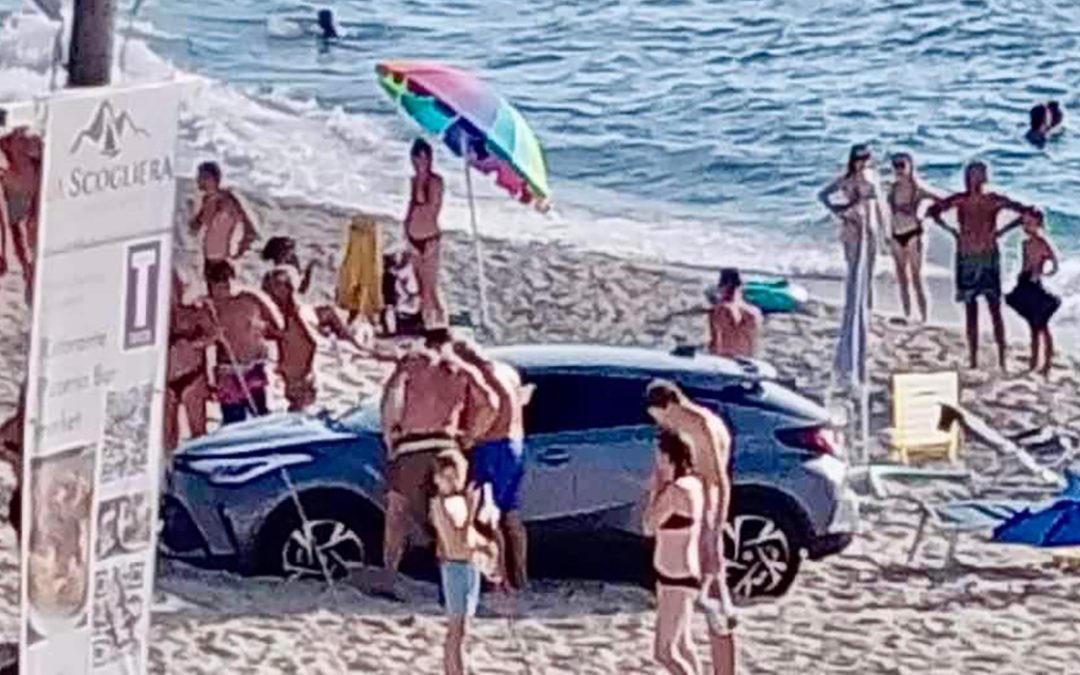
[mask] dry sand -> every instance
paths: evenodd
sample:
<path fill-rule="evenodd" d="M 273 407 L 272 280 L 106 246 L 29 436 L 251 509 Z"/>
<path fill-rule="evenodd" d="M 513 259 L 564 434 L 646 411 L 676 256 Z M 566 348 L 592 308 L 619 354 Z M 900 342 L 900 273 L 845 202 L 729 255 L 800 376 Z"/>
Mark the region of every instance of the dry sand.
<path fill-rule="evenodd" d="M 959 568 L 942 570 L 943 539 L 932 535 L 912 565 L 904 563 L 917 516 L 909 507 L 870 500 L 864 504 L 864 531 L 846 553 L 820 562 L 806 562 L 792 591 L 782 600 L 745 608 L 738 646 L 744 673 L 1073 673 L 1080 663 L 1080 580 L 1032 552 L 961 538 Z M 404 605 L 364 596 L 346 585 L 329 592 L 319 583 L 240 578 L 164 562 L 159 570 L 150 667 L 152 673 L 438 673 L 444 624 L 434 600 Z M 714 275 L 543 244 L 522 244 L 486 241 L 492 307 L 500 341 L 596 342 L 671 347 L 678 338 L 699 343 L 705 336 L 702 317 L 681 314 L 702 306 L 704 288 Z M 543 581 L 522 599 L 522 619 L 477 618 L 470 650 L 474 673 L 658 673 L 651 656 L 652 602 L 647 591 L 614 583 Z M 1005 429 L 1050 423 L 1080 429 L 1077 360 L 1062 358 L 1049 383 L 1023 374 L 963 373 L 963 401 Z M 836 310 L 816 303 L 807 314 L 768 319 L 765 357 L 812 395 L 821 395 L 827 380 L 838 320 Z M 886 376 L 892 371 L 957 369 L 964 355 L 962 338 L 953 328 L 902 328 L 875 320 L 873 359 L 875 428 L 887 420 Z M 349 213 L 289 203 L 251 199 L 265 236 L 285 231 L 299 239 L 302 259 L 330 260 L 343 248 Z M 382 370 L 324 344 L 319 353 L 321 402 L 338 411 L 376 391 Z M 476 291 L 469 241 L 455 234 L 448 237 L 446 282 L 454 309 L 472 309 Z M 0 643 L 16 636 L 17 561 L 11 529 L 0 525 Z M 336 270 L 324 267 L 316 272 L 314 298 L 329 301 Z M 13 363 L 0 362 L 0 383 L 5 397 L 18 389 Z M 990 450 L 971 444 L 965 459 L 977 468 L 991 463 Z M 0 308 L 3 322 L 25 320 L 25 314 L 13 302 Z M 5 504 L 14 476 L 0 465 L 0 505 Z M 257 281 L 261 265 L 250 255 L 241 274 L 249 284 Z M 702 657 L 707 656 L 701 620 L 695 628 Z M 1016 348 L 1011 366 L 1019 372 L 1023 350 Z M 388 222 L 388 239 L 396 238 L 397 226 Z M 185 237 L 186 256 L 198 249 Z"/>

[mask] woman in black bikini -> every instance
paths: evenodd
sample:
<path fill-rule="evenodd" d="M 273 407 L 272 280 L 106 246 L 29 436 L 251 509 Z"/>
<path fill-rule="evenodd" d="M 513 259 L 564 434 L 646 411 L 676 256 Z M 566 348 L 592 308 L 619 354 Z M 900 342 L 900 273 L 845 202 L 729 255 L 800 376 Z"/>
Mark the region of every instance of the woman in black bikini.
<path fill-rule="evenodd" d="M 180 438 L 179 413 L 182 406 L 185 413 L 190 439 L 207 434 L 206 406 L 211 394 L 207 368 L 206 351 L 217 333 L 212 317 L 204 306 L 185 304 L 183 300 L 185 285 L 179 275 L 174 271 L 173 276 L 169 340 L 169 352 L 164 423 L 164 447 L 170 454 L 178 446 Z"/>
<path fill-rule="evenodd" d="M 925 201 L 937 201 L 938 197 L 924 186 L 917 176 L 913 159 L 909 153 L 898 153 L 892 156 L 894 179 L 888 193 L 888 201 L 892 218 L 892 249 L 895 262 L 901 302 L 905 317 L 909 319 L 911 315 L 911 287 L 914 287 L 921 318 L 925 324 L 928 314 L 928 304 L 922 274 L 922 266 L 924 253 L 922 217 L 919 212 L 920 205 Z"/>
<path fill-rule="evenodd" d="M 655 536 L 654 566 L 657 580 L 657 617 L 655 647 L 655 657 L 672 675 L 696 675 L 702 671 L 694 650 L 691 632 L 694 604 L 701 592 L 702 578 L 699 549 L 704 510 L 703 482 L 693 473 L 691 444 L 684 435 L 662 430 L 660 435 L 658 460 L 653 476 L 643 520 L 646 535 Z"/>
<path fill-rule="evenodd" d="M 415 172 L 411 182 L 410 202 L 404 222 L 405 236 L 409 243 L 409 253 L 416 275 L 420 292 L 421 314 L 426 328 L 446 326 L 446 312 L 439 288 L 439 274 L 441 239 L 441 231 L 439 223 L 444 187 L 442 176 L 433 171 L 433 150 L 426 141 L 419 139 L 412 146 L 411 157 Z"/>

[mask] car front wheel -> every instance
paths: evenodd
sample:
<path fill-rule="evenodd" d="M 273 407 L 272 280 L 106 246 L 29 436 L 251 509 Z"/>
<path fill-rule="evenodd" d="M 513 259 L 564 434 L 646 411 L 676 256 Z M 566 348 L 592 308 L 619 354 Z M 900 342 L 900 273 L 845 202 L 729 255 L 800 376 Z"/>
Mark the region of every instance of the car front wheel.
<path fill-rule="evenodd" d="M 753 502 L 740 505 L 736 502 L 737 511 L 725 526 L 724 541 L 727 583 L 735 601 L 742 602 L 759 597 L 779 597 L 787 591 L 797 575 L 802 556 L 800 531 L 786 513 Z"/>
<path fill-rule="evenodd" d="M 370 508 L 354 499 L 344 500 L 303 496 L 302 501 L 307 522 L 301 519 L 295 504 L 291 500 L 281 505 L 268 520 L 260 537 L 256 561 L 262 572 L 293 578 L 323 578 L 328 575 L 335 579 L 345 578 L 354 570 L 362 567 L 381 564 L 381 528 Z"/>

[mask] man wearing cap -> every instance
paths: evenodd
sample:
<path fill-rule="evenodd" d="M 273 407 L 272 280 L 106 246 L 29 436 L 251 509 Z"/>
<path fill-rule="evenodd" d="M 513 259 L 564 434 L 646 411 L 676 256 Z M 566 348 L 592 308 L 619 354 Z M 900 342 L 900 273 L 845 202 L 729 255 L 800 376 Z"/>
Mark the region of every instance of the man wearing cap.
<path fill-rule="evenodd" d="M 710 352 L 719 356 L 753 358 L 758 353 L 763 320 L 760 310 L 746 302 L 743 296 L 741 277 L 737 269 L 726 268 L 721 271 L 716 298 L 709 314 Z"/>

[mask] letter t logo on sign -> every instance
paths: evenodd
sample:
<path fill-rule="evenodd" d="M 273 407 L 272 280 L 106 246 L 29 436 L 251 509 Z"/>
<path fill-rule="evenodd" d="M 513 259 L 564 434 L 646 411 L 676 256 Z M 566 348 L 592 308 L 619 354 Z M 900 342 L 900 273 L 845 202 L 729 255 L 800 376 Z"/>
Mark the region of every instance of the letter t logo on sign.
<path fill-rule="evenodd" d="M 131 350 L 155 345 L 156 334 L 158 302 L 161 274 L 161 241 L 153 241 L 134 245 L 127 248 L 124 318 L 124 350 Z"/>

